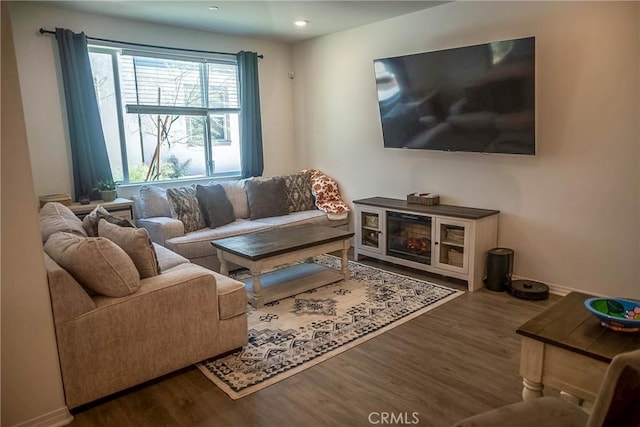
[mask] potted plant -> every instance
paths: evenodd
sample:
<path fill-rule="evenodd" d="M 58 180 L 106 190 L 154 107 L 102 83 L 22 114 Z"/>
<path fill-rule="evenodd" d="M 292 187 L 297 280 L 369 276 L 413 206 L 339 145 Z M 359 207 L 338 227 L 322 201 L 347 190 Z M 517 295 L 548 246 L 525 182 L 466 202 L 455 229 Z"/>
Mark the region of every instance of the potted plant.
<path fill-rule="evenodd" d="M 115 200 L 117 196 L 117 190 L 116 192 L 117 184 L 113 179 L 109 178 L 110 179 L 103 179 L 99 180 L 96 184 L 95 189 L 99 191 L 101 196 L 102 201 L 107 202 L 111 202 Z"/>

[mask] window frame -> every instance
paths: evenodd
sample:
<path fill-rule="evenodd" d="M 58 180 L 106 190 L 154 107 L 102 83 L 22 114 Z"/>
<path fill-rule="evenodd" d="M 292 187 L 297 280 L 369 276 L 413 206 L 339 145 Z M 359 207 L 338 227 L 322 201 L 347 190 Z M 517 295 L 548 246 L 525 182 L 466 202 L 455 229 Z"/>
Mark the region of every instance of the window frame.
<path fill-rule="evenodd" d="M 130 182 L 125 123 L 125 114 L 167 114 L 202 117 L 204 125 L 203 131 L 205 172 L 204 176 L 188 178 L 192 180 L 221 177 L 242 176 L 241 163 L 238 171 L 214 172 L 215 160 L 213 156 L 213 148 L 217 146 L 231 145 L 231 139 L 214 139 L 211 132 L 211 115 L 223 117 L 226 138 L 230 125 L 230 113 L 240 116 L 242 109 L 239 95 L 240 89 L 237 60 L 228 58 L 218 54 L 177 54 L 168 52 L 161 48 L 145 50 L 134 50 L 118 44 L 110 43 L 105 44 L 91 43 L 87 46 L 90 53 L 106 54 L 110 56 L 113 76 L 117 119 L 119 144 L 122 162 L 123 179 L 122 184 L 127 185 L 140 185 L 153 182 L 167 182 L 185 180 L 181 178 Z M 157 105 L 131 104 L 124 104 L 120 76 L 119 55 L 124 55 L 157 58 L 167 60 L 185 61 L 199 64 L 203 107 L 186 107 Z M 236 74 L 237 102 L 238 107 L 209 107 L 209 63 L 231 65 L 235 67 Z"/>

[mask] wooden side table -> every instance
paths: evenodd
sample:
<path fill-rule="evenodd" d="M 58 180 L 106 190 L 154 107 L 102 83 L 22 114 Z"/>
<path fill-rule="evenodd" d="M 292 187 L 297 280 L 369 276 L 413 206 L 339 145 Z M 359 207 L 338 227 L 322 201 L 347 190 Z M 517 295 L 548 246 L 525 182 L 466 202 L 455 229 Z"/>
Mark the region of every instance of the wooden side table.
<path fill-rule="evenodd" d="M 581 400 L 594 401 L 610 362 L 619 353 L 640 349 L 640 334 L 614 331 L 600 325 L 599 320 L 584 308 L 584 301 L 593 295 L 576 292 L 571 292 L 554 305 L 519 327 L 516 332 L 522 335 L 520 373 L 523 378 L 523 400 L 529 400 L 543 395 L 544 386 L 548 385 L 575 398 L 579 404 Z"/>
<path fill-rule="evenodd" d="M 68 206 L 71 211 L 72 211 L 81 219 L 95 209 L 98 205 L 102 205 L 108 212 L 116 216 L 133 221 L 133 201 L 125 198 L 117 198 L 111 202 L 105 202 L 100 200 L 96 201 L 91 201 L 89 204 L 83 205 L 79 203 L 74 203 Z"/>

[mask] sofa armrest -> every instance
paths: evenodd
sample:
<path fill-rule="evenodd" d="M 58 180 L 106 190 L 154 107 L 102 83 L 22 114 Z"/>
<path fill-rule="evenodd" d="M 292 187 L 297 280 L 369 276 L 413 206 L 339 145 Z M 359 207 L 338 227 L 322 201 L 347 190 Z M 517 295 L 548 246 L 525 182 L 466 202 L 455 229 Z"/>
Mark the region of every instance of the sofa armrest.
<path fill-rule="evenodd" d="M 152 241 L 165 247 L 165 241 L 172 238 L 182 236 L 185 234 L 183 223 L 176 219 L 168 217 L 155 217 L 151 218 L 145 218 L 137 220 L 138 227 L 143 227 L 147 230 Z"/>
<path fill-rule="evenodd" d="M 60 323 L 88 312 L 96 308 L 96 304 L 83 288 L 66 270 L 61 267 L 48 255 L 44 253 L 45 264 L 47 271 L 47 275 L 55 324 Z"/>
<path fill-rule="evenodd" d="M 95 296 L 96 308 L 64 323 L 58 324 L 56 330 L 67 403 L 69 407 L 74 407 L 200 361 L 215 355 L 219 321 L 216 282 L 214 276 L 205 269 L 194 265 L 141 280 L 141 288 L 137 293 L 121 298 Z"/>

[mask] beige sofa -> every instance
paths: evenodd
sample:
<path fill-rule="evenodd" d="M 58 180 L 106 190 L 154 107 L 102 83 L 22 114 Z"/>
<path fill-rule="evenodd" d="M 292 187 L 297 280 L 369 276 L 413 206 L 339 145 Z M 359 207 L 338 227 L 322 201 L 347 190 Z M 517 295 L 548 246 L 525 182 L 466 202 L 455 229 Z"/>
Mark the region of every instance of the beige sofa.
<path fill-rule="evenodd" d="M 333 215 L 319 209 L 311 202 L 308 209 L 298 210 L 289 209 L 289 212 L 282 215 L 252 219 L 252 196 L 247 191 L 247 180 L 220 182 L 233 208 L 235 218 L 233 222 L 214 228 L 205 227 L 185 232 L 185 226 L 172 212 L 170 203 L 163 188 L 151 185 L 143 186 L 139 195 L 134 196 L 134 215 L 138 226 L 147 229 L 153 241 L 187 258 L 193 263 L 203 266 L 213 271 L 220 271 L 220 264 L 215 251 L 211 244 L 212 240 L 276 228 L 310 224 L 345 229 L 349 229 L 349 214 Z M 311 183 L 305 190 L 311 198 Z"/>
<path fill-rule="evenodd" d="M 89 238 L 80 221 L 64 205 L 47 204 L 41 211 L 40 224 L 43 237 L 46 265 L 65 395 L 68 407 L 73 408 L 247 344 L 246 291 L 241 283 L 191 263 L 185 258 L 149 241 L 146 230 L 129 231 L 127 235 L 144 234 L 149 245 L 153 245 L 159 273 L 142 279 L 134 277 L 126 283 L 136 285 L 123 296 L 108 296 L 97 293 L 94 286 L 95 276 L 121 278 L 133 267 L 133 275 L 139 274 L 133 261 L 127 262 L 122 250 L 104 237 Z M 106 254 L 104 258 L 82 261 L 91 248 L 90 243 Z M 100 223 L 100 236 L 112 226 L 103 219 Z M 114 271 L 105 271 L 101 263 L 114 266 Z M 101 285 L 112 286 L 108 280 Z M 63 268 L 54 258 L 67 266 Z M 115 292 L 107 288 L 106 293 Z"/>

